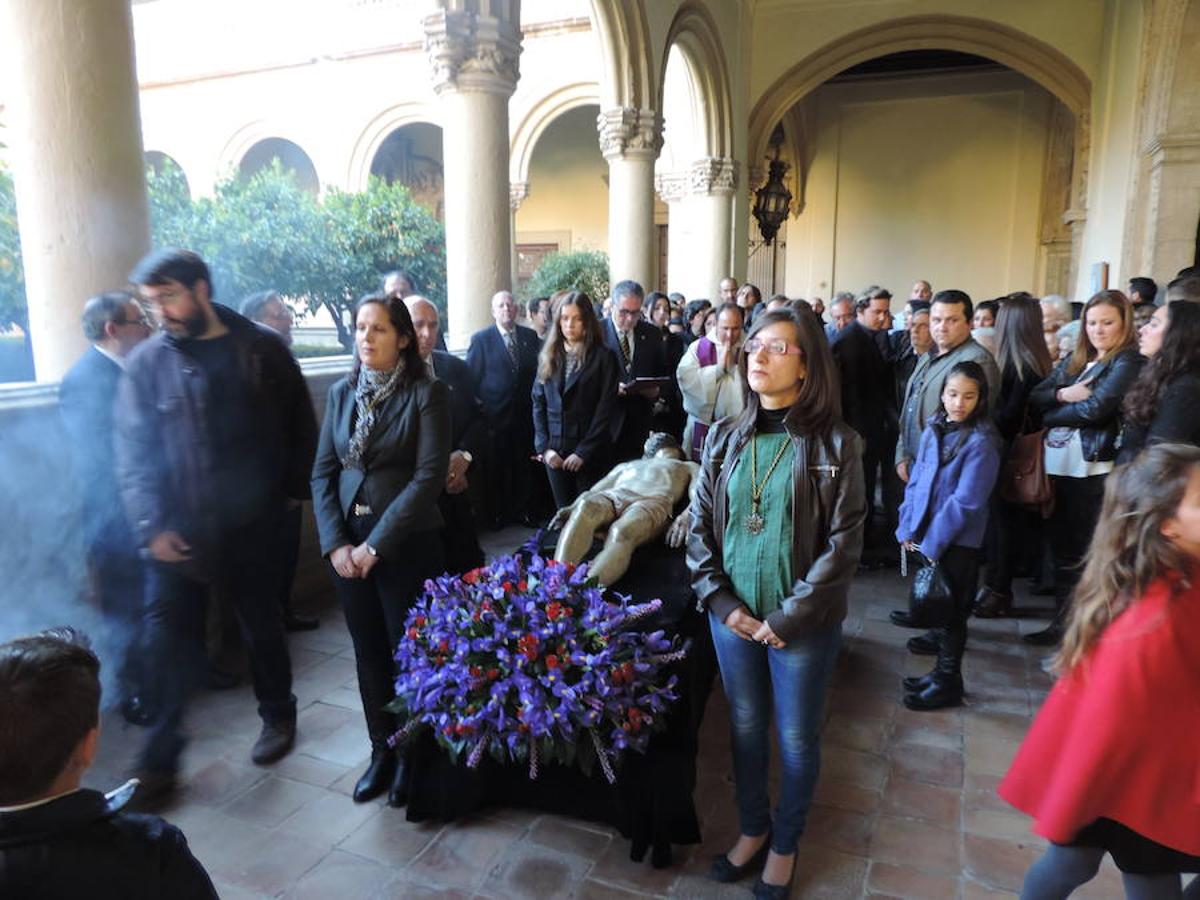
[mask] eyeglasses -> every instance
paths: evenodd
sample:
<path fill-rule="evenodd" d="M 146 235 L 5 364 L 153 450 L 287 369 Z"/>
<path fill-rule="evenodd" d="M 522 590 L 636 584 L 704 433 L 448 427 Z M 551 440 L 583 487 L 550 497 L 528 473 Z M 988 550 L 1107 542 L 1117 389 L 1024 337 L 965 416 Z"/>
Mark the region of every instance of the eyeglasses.
<path fill-rule="evenodd" d="M 765 341 L 753 338 L 745 342 L 744 349 L 747 354 L 754 354 L 760 351 L 764 351 L 770 355 L 776 356 L 793 355 L 803 355 L 803 349 L 791 346 L 786 340 L 780 339 Z"/>
<path fill-rule="evenodd" d="M 643 312 L 641 308 L 629 310 L 620 308 L 615 309 L 616 315 L 625 318 L 631 317 L 636 319 L 641 317 Z"/>
<path fill-rule="evenodd" d="M 151 323 L 145 315 L 139 317 L 130 319 L 123 319 L 113 323 L 117 325 L 134 325 L 149 328 L 151 327 Z"/>

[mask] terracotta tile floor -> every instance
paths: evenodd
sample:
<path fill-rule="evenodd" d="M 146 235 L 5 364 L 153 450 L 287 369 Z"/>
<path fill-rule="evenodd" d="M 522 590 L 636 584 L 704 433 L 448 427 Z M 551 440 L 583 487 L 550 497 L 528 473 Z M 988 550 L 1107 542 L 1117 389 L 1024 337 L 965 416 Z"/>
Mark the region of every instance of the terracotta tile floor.
<path fill-rule="evenodd" d="M 414 825 L 379 802 L 358 806 L 348 795 L 368 756 L 349 638 L 319 566 L 301 572 L 301 588 L 322 616 L 321 629 L 291 637 L 299 711 L 298 747 L 272 768 L 255 767 L 247 757 L 259 725 L 249 687 L 198 696 L 188 720 L 193 739 L 186 753 L 185 786 L 166 816 L 182 827 L 225 898 L 300 897 L 326 899 L 440 897 L 589 898 L 748 896 L 749 883 L 723 887 L 704 878 L 710 857 L 727 848 L 735 833 L 724 697 L 716 689 L 705 720 L 696 801 L 706 839 L 702 846 L 677 848 L 675 868 L 661 871 L 628 861 L 628 843 L 608 828 L 551 815 L 500 809 L 451 825 Z M 896 573 L 862 575 L 856 581 L 824 739 L 824 766 L 807 834 L 802 841 L 794 896 L 818 898 L 884 897 L 939 898 L 1011 897 L 1041 846 L 1024 819 L 999 800 L 993 790 L 1051 681 L 1039 670 L 1039 654 L 1017 640 L 1020 632 L 1042 627 L 1038 619 L 972 620 L 965 674 L 971 701 L 962 709 L 917 715 L 900 707 L 899 678 L 922 671 L 929 661 L 910 656 L 902 646 L 911 633 L 892 627 L 886 613 L 901 602 L 905 590 Z M 91 785 L 110 788 L 125 773 L 140 740 L 139 732 L 109 718 Z M 1099 878 L 1076 896 L 1090 898 L 1122 897 L 1117 872 L 1107 863 Z M 522 535 L 511 531 L 489 539 L 492 551 L 518 544 Z"/>

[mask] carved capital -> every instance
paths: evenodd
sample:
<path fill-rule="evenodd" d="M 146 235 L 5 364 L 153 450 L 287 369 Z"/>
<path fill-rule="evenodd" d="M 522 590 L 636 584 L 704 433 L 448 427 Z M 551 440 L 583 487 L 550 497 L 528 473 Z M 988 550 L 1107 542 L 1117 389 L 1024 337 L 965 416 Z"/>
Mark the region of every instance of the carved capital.
<path fill-rule="evenodd" d="M 755 193 L 766 181 L 767 177 L 767 171 L 766 167 L 759 165 L 751 165 L 747 167 L 746 188 L 752 200 L 753 200 Z"/>
<path fill-rule="evenodd" d="M 657 111 L 621 107 L 604 110 L 600 113 L 597 122 L 601 150 L 605 159 L 633 158 L 656 159 L 661 148 L 662 121 Z"/>
<path fill-rule="evenodd" d="M 521 32 L 509 21 L 462 10 L 438 12 L 425 18 L 425 48 L 430 61 L 435 91 L 439 94 L 448 91 L 476 91 L 511 96 L 519 77 L 519 56 L 521 52 Z"/>
<path fill-rule="evenodd" d="M 710 195 L 720 193 L 731 193 L 736 190 L 738 182 L 738 164 L 729 158 L 706 158 L 693 163 L 688 170 L 689 189 L 693 194 Z"/>
<path fill-rule="evenodd" d="M 659 196 L 664 202 L 669 204 L 677 202 L 682 199 L 689 193 L 687 173 L 674 172 L 654 176 L 655 189 Z"/>
<path fill-rule="evenodd" d="M 510 206 L 513 211 L 517 211 L 523 202 L 529 196 L 529 182 L 512 182 L 510 185 Z"/>

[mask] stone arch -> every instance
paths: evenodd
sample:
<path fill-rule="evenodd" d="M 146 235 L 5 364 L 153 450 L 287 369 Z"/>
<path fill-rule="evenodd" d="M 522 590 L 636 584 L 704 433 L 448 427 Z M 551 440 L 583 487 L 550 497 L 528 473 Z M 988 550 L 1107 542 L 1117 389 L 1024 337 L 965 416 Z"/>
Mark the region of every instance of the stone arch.
<path fill-rule="evenodd" d="M 181 164 L 176 159 L 166 152 L 157 150 L 148 150 L 143 153 L 146 165 L 156 173 L 160 173 L 165 166 L 174 166 L 179 171 L 190 196 L 191 193 L 191 185 L 186 172 Z"/>
<path fill-rule="evenodd" d="M 733 150 L 732 117 L 732 100 L 728 67 L 718 30 L 707 9 L 695 0 L 685 0 L 678 10 L 668 31 L 658 81 L 654 108 L 662 111 L 668 59 L 672 48 L 677 47 L 687 68 L 701 116 L 701 128 L 704 146 L 698 149 L 697 157 L 731 158 Z"/>
<path fill-rule="evenodd" d="M 655 83 L 649 31 L 642 0 L 590 0 L 592 26 L 600 41 L 602 55 L 601 108 L 629 108 L 643 110 L 655 109 L 654 102 L 659 92 Z"/>
<path fill-rule="evenodd" d="M 838 72 L 869 59 L 907 50 L 946 49 L 969 53 L 994 60 L 1030 78 L 1054 95 L 1082 122 L 1087 119 L 1091 101 L 1091 81 L 1079 66 L 1054 47 L 1017 29 L 981 19 L 957 16 L 910 16 L 872 25 L 838 38 L 794 65 L 771 85 L 755 103 L 750 116 L 748 157 L 756 166 L 767 154 L 771 131 L 790 108 Z"/>
<path fill-rule="evenodd" d="M 245 175 L 252 175 L 268 167 L 277 158 L 283 167 L 293 172 L 300 187 L 314 195 L 320 192 L 320 180 L 311 157 L 300 145 L 286 138 L 271 136 L 260 140 L 251 145 L 242 156 L 238 164 L 239 171 Z"/>
<path fill-rule="evenodd" d="M 513 133 L 510 145 L 510 184 L 528 183 L 530 165 L 537 143 L 550 124 L 561 115 L 573 109 L 600 104 L 599 85 L 594 82 L 580 82 L 558 88 L 536 102 L 525 115 Z"/>
<path fill-rule="evenodd" d="M 366 190 L 370 176 L 372 164 L 381 146 L 393 132 L 406 125 L 421 123 L 434 125 L 441 129 L 441 123 L 430 108 L 420 103 L 402 103 L 381 111 L 364 126 L 354 144 L 346 174 L 346 184 L 351 191 Z"/>
<path fill-rule="evenodd" d="M 298 142 L 285 137 L 286 130 L 266 120 L 255 120 L 238 129 L 225 144 L 218 157 L 217 174 L 218 179 L 237 172 L 241 167 L 247 156 L 256 146 L 266 141 L 280 141 L 297 148 L 307 161 L 310 172 L 305 174 L 311 177 L 313 190 L 318 191 L 322 182 L 311 157 Z M 308 187 L 304 175 L 300 182 Z"/>

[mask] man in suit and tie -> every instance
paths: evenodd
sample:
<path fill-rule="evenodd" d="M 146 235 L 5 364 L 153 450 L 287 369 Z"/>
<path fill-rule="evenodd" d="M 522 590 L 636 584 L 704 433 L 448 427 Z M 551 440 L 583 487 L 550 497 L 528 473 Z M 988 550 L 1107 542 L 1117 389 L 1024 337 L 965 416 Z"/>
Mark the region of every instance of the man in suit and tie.
<path fill-rule="evenodd" d="M 446 552 L 445 563 L 448 572 L 461 573 L 483 565 L 484 556 L 478 540 L 476 523 L 468 490 L 471 486 L 468 475 L 482 465 L 487 429 L 474 377 L 469 366 L 453 354 L 436 349 L 440 328 L 439 312 L 432 302 L 419 294 L 404 298 L 416 332 L 419 352 L 430 374 L 448 385 L 451 416 L 451 449 L 445 489 L 438 501 L 444 522 L 442 534 Z"/>
<path fill-rule="evenodd" d="M 495 324 L 475 333 L 470 340 L 467 362 L 475 379 L 492 439 L 491 451 L 487 456 L 488 515 L 491 522 L 496 528 L 508 521 L 532 522 L 529 504 L 532 468 L 533 440 L 531 391 L 536 372 L 540 342 L 534 330 L 517 324 L 517 305 L 510 291 L 499 291 L 492 297 L 491 306 Z"/>
<path fill-rule="evenodd" d="M 82 521 L 91 578 L 101 611 L 113 627 L 118 701 L 124 717 L 133 724 L 146 724 L 150 717 L 143 698 L 144 680 L 141 663 L 140 641 L 144 596 L 143 566 L 120 499 L 114 455 L 113 408 L 127 354 L 152 333 L 147 316 L 131 294 L 113 291 L 91 298 L 85 304 L 82 319 L 83 330 L 92 346 L 64 377 L 59 390 L 59 409 L 70 440 L 82 506 Z"/>
<path fill-rule="evenodd" d="M 613 316 L 604 323 L 605 343 L 617 357 L 619 377 L 618 400 L 613 418 L 614 462 L 623 462 L 642 457 L 642 449 L 651 429 L 654 405 L 659 393 L 657 388 L 633 388 L 635 379 L 669 377 L 670 373 L 660 332 L 643 319 L 644 292 L 641 285 L 629 279 L 618 283 L 613 290 Z"/>

